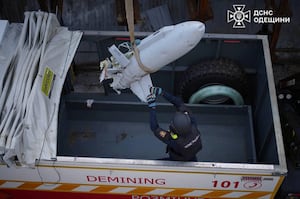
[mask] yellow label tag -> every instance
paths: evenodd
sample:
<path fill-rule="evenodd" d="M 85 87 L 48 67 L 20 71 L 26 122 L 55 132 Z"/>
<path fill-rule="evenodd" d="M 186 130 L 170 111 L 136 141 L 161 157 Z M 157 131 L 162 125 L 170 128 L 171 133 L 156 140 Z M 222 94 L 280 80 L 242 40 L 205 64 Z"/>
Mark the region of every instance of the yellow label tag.
<path fill-rule="evenodd" d="M 55 75 L 53 71 L 48 67 L 46 67 L 45 70 L 42 83 L 41 91 L 48 97 L 50 97 L 51 92 L 53 84 L 53 82 Z"/>
<path fill-rule="evenodd" d="M 174 138 L 174 140 L 177 139 L 178 139 L 178 135 L 171 132 L 170 134 L 173 140 Z"/>

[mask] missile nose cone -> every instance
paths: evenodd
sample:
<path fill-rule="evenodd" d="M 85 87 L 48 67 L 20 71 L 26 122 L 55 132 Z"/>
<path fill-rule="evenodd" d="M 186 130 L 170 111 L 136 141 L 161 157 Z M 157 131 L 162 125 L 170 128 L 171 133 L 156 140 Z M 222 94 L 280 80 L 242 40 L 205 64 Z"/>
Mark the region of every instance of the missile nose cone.
<path fill-rule="evenodd" d="M 200 41 L 204 34 L 205 30 L 205 25 L 202 23 L 198 21 L 188 21 L 190 22 L 186 22 L 186 24 L 185 24 L 188 30 L 189 34 L 187 39 L 186 42 L 187 45 L 192 47 L 194 46 Z"/>
<path fill-rule="evenodd" d="M 191 31 L 192 32 L 198 34 L 202 37 L 205 31 L 205 25 L 203 23 L 196 21 L 192 21 L 187 24 L 189 27 Z"/>
<path fill-rule="evenodd" d="M 205 30 L 205 25 L 203 23 L 199 22 L 195 24 L 195 30 L 202 34 L 204 34 Z"/>

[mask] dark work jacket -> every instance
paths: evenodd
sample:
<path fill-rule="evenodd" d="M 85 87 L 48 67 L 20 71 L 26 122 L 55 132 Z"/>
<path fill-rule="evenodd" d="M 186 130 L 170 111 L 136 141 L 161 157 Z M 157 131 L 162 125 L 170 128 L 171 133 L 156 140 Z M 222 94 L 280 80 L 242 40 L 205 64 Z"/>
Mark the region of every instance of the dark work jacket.
<path fill-rule="evenodd" d="M 178 98 L 170 94 L 163 90 L 162 96 L 167 100 L 173 104 L 178 111 L 183 112 L 187 112 L 191 120 L 192 127 L 191 132 L 182 137 L 178 135 L 178 139 L 173 139 L 170 134 L 170 131 L 162 129 L 158 124 L 156 116 L 156 108 L 151 108 L 150 113 L 150 125 L 151 129 L 157 138 L 159 139 L 167 145 L 167 151 L 171 160 L 182 161 L 196 161 L 196 155 L 202 148 L 201 136 L 199 131 L 197 127 L 197 124 L 195 119 L 179 97 Z"/>

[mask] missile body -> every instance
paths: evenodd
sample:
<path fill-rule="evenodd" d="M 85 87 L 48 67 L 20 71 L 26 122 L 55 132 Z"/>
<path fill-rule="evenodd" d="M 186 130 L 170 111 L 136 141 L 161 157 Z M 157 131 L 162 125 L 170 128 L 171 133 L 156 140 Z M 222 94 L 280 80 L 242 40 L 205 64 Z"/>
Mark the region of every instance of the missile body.
<path fill-rule="evenodd" d="M 166 26 L 162 28 L 143 39 L 137 47 L 139 51 L 140 60 L 147 70 L 139 65 L 135 56 L 131 56 L 127 61 L 121 60 L 117 54 L 122 52 L 112 53 L 118 64 L 116 65 L 109 63 L 102 63 L 101 69 L 107 73 L 105 75 L 101 74 L 100 77 L 100 81 L 109 78 L 113 78 L 113 83 L 110 85 L 115 91 L 127 88 L 131 88 L 134 93 L 144 102 L 145 98 L 152 83 L 150 78 L 145 76 L 158 70 L 164 66 L 174 61 L 184 55 L 195 47 L 204 35 L 205 27 L 203 23 L 196 21 L 189 21 L 170 26 Z M 106 67 L 106 71 L 102 69 Z"/>

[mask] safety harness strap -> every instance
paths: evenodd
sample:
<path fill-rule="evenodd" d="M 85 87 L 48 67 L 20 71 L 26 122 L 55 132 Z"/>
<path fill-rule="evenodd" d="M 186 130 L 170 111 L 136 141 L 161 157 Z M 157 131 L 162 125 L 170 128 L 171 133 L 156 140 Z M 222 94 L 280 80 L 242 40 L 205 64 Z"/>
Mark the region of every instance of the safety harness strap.
<path fill-rule="evenodd" d="M 134 54 L 136 58 L 138 64 L 141 69 L 145 72 L 149 73 L 156 72 L 147 67 L 142 63 L 140 58 L 139 51 L 135 43 L 134 28 L 134 17 L 133 4 L 133 0 L 125 0 L 126 17 L 127 19 L 128 28 L 130 36 L 130 40 L 131 44 L 133 47 Z"/>

